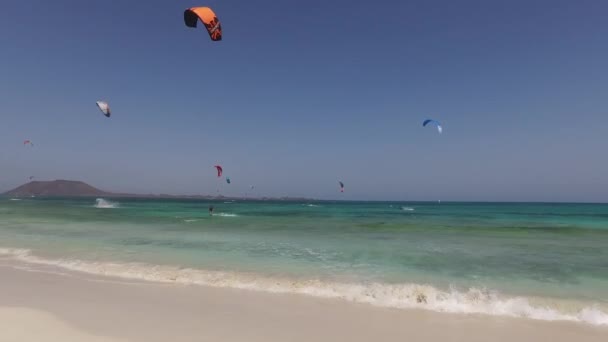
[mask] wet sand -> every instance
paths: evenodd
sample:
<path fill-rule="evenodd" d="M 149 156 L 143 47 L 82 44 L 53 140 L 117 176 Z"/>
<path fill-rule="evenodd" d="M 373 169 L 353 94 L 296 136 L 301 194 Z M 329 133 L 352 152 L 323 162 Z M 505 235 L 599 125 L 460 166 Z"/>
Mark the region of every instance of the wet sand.
<path fill-rule="evenodd" d="M 427 311 L 387 309 L 341 301 L 303 296 L 262 293 L 253 291 L 132 281 L 64 271 L 58 268 L 13 262 L 0 264 L 0 320 L 6 328 L 0 329 L 0 341 L 257 341 L 484 341 L 608 341 L 608 328 L 568 322 L 548 322 L 533 320 L 472 315 L 446 314 Z"/>

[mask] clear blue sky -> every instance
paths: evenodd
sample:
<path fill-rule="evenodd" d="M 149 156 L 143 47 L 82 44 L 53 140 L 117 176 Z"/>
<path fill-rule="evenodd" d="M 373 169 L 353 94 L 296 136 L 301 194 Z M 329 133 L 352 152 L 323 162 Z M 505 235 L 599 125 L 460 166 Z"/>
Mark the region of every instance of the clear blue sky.
<path fill-rule="evenodd" d="M 515 1 L 431 1 L 379 0 L 375 1 L 311 0 L 210 1 L 4 0 L 0 12 L 0 191 L 25 183 L 31 174 L 42 180 L 79 179 L 109 191 L 194 194 L 215 193 L 218 184 L 212 165 L 221 162 L 234 184 L 220 186 L 224 195 L 240 195 L 253 183 L 259 195 L 359 199 L 608 201 L 608 2 L 579 0 Z M 212 5 L 223 24 L 224 41 L 212 43 L 203 29 L 187 29 L 183 23 L 183 9 L 197 5 Z M 97 99 L 108 99 L 114 111 L 109 120 L 94 106 Z M 420 126 L 429 117 L 443 121 L 444 134 Z M 348 191 L 342 196 L 338 193 L 337 180 L 344 180 Z M 20 145 L 25 138 L 35 142 L 33 150 Z"/>

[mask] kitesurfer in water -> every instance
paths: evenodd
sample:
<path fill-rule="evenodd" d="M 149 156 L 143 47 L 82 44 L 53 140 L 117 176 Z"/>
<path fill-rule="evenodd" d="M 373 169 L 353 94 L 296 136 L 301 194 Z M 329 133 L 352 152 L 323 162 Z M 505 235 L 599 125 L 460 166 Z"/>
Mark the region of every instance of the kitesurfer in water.
<path fill-rule="evenodd" d="M 209 215 L 212 216 L 213 216 L 214 207 L 212 206 L 213 205 L 209 206 Z"/>

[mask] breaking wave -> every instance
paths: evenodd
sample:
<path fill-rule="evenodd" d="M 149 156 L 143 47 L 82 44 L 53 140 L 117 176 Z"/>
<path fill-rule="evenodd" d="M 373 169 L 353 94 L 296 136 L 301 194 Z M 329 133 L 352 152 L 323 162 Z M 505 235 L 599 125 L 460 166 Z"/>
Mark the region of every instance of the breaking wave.
<path fill-rule="evenodd" d="M 339 299 L 383 307 L 411 309 L 422 309 L 450 313 L 480 314 L 515 317 L 552 321 L 567 321 L 582 322 L 595 325 L 608 325 L 608 314 L 597 307 L 580 305 L 575 309 L 562 301 L 546 298 L 507 297 L 486 289 L 473 288 L 463 291 L 454 289 L 442 290 L 429 285 L 408 283 L 398 284 L 376 283 L 345 283 L 317 280 L 302 280 L 274 277 L 267 277 L 249 273 L 224 272 L 137 263 L 95 262 L 70 259 L 45 259 L 31 254 L 30 250 L 20 249 L 0 248 L 0 257 L 33 264 L 53 266 L 75 271 L 98 275 L 157 282 L 187 284 L 243 289 L 276 293 L 291 293 L 318 297 Z"/>
<path fill-rule="evenodd" d="M 214 213 L 213 217 L 214 216 L 227 217 L 238 217 L 238 215 L 237 214 L 229 213 Z"/>
<path fill-rule="evenodd" d="M 97 198 L 96 200 L 96 204 L 93 206 L 96 208 L 109 209 L 113 208 L 117 208 L 119 207 L 119 203 L 106 200 L 102 198 Z"/>

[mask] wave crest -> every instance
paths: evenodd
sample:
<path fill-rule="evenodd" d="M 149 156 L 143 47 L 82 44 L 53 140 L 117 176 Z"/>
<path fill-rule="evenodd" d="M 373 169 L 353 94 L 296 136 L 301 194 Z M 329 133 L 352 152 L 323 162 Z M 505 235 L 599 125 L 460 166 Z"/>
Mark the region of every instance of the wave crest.
<path fill-rule="evenodd" d="M 93 206 L 96 208 L 106 209 L 117 208 L 119 207 L 119 203 L 117 202 L 113 202 L 106 200 L 102 198 L 97 198 L 96 200 L 96 204 Z"/>
<path fill-rule="evenodd" d="M 225 217 L 238 217 L 238 215 L 237 214 L 229 213 L 214 213 L 213 217 L 214 216 Z"/>

